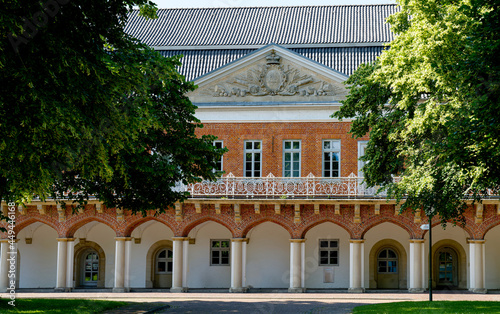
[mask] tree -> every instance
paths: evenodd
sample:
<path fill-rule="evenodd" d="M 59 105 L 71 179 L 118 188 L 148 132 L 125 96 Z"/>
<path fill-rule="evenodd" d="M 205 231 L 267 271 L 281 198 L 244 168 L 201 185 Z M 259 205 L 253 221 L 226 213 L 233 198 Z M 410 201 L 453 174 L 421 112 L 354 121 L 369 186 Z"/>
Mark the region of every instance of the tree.
<path fill-rule="evenodd" d="M 387 18 L 396 37 L 375 63 L 361 66 L 347 81 L 350 93 L 340 110 L 332 115 L 338 118 L 354 118 L 351 131 L 353 136 L 360 137 L 369 132 L 370 138 L 364 159 L 367 163 L 364 168 L 365 180 L 370 187 L 380 185 L 388 191 L 389 198 L 406 199 L 400 210 L 422 208 L 428 216 L 439 215 L 442 222 L 462 220 L 467 200 L 479 201 L 493 191 L 498 192 L 500 185 L 500 32 L 499 0 L 400 0 L 401 11 Z M 401 176 L 400 182 L 393 182 L 393 176 Z"/>
<path fill-rule="evenodd" d="M 178 182 L 190 183 L 205 179 L 215 179 L 218 175 L 212 171 L 224 150 L 213 147 L 214 136 L 196 137 L 195 132 L 201 125 L 194 115 L 195 107 L 184 94 L 196 87 L 177 72 L 178 58 L 165 58 L 123 32 L 127 16 L 133 5 L 139 5 L 144 15 L 154 17 L 156 8 L 146 0 L 75 1 L 61 0 L 36 1 L 32 0 L 17 0 L 4 3 L 0 9 L 1 24 L 0 67 L 0 199 L 28 204 L 34 197 L 47 198 L 74 199 L 81 205 L 92 195 L 104 202 L 106 206 L 124 208 L 144 213 L 148 210 L 162 211 L 176 201 L 185 199 L 187 194 L 173 189 Z"/>

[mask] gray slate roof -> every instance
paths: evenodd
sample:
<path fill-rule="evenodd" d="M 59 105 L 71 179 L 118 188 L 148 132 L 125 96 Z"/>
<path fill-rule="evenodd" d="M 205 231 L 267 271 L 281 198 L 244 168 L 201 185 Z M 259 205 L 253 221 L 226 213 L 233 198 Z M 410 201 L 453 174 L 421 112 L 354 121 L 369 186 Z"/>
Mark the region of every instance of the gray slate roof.
<path fill-rule="evenodd" d="M 383 46 L 378 47 L 347 47 L 325 48 L 291 48 L 289 49 L 311 59 L 334 69 L 349 76 L 360 64 L 373 61 L 383 51 Z M 185 76 L 187 80 L 192 80 L 240 58 L 256 50 L 254 49 L 220 49 L 216 50 L 166 50 L 158 51 L 163 55 L 169 57 L 177 55 L 181 55 L 185 56 L 181 60 L 183 66 L 179 68 L 179 72 Z"/>
<path fill-rule="evenodd" d="M 158 47 L 173 46 L 219 46 L 266 45 L 272 43 L 283 45 L 329 44 L 342 43 L 386 43 L 392 40 L 393 36 L 385 20 L 388 16 L 398 11 L 398 7 L 394 5 L 348 5 L 344 6 L 321 6 L 225 8 L 165 9 L 158 10 L 158 20 L 148 20 L 138 15 L 138 11 L 133 11 L 130 15 L 125 31 L 150 46 Z"/>

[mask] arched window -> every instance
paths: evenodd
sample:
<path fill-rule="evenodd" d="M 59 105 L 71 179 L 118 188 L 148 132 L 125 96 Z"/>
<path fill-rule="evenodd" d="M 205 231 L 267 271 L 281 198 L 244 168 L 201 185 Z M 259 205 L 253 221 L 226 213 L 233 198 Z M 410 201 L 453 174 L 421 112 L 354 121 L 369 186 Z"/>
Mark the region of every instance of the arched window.
<path fill-rule="evenodd" d="M 159 274 L 167 274 L 172 273 L 173 261 L 172 262 L 173 256 L 173 254 L 171 249 L 164 248 L 166 249 L 162 249 L 157 253 L 155 266 L 156 268 L 156 273 Z"/>
<path fill-rule="evenodd" d="M 99 279 L 99 258 L 98 254 L 95 250 L 91 249 L 83 253 L 83 285 L 88 286 L 97 286 L 97 282 Z"/>
<path fill-rule="evenodd" d="M 397 255 L 395 251 L 389 248 L 386 248 L 381 251 L 380 252 L 378 256 L 378 273 L 388 274 L 397 273 L 398 271 L 397 267 L 398 259 Z"/>

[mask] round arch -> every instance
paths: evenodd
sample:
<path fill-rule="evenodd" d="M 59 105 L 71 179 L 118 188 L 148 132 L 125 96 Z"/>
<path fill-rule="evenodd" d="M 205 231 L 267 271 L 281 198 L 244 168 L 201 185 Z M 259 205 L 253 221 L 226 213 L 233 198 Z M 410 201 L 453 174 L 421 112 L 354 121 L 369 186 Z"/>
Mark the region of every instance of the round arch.
<path fill-rule="evenodd" d="M 182 237 L 187 237 L 191 231 L 193 229 L 201 224 L 209 221 L 214 222 L 223 226 L 231 233 L 232 237 L 234 237 L 235 233 L 233 229 L 225 222 L 219 219 L 217 219 L 213 217 L 204 217 L 204 218 L 196 220 L 192 222 L 185 227 L 182 232 Z"/>
<path fill-rule="evenodd" d="M 400 227 L 406 231 L 408 232 L 410 238 L 417 238 L 416 234 L 412 228 L 413 227 L 417 228 L 417 226 L 411 221 L 407 220 L 408 225 L 404 223 L 399 219 L 398 219 L 391 217 L 381 217 L 381 219 L 376 220 L 372 222 L 365 226 L 360 238 L 365 238 L 366 233 L 371 229 L 383 223 L 389 222 L 394 224 Z"/>
<path fill-rule="evenodd" d="M 379 276 L 377 267 L 378 265 L 377 261 L 379 253 L 384 249 L 390 249 L 396 252 L 398 259 L 398 289 L 407 289 L 407 254 L 405 249 L 402 244 L 395 240 L 387 238 L 379 241 L 373 245 L 370 251 L 369 256 L 369 289 L 375 289 L 379 288 Z"/>
<path fill-rule="evenodd" d="M 110 222 L 98 217 L 92 216 L 94 217 L 88 217 L 77 222 L 73 224 L 66 230 L 65 235 L 66 238 L 72 238 L 76 232 L 80 228 L 88 223 L 95 221 L 103 224 L 109 227 L 116 233 L 117 231 L 116 229 Z"/>
<path fill-rule="evenodd" d="M 158 252 L 162 249 L 167 248 L 172 249 L 173 245 L 172 240 L 160 240 L 152 244 L 147 253 L 146 258 L 146 288 L 154 288 L 155 273 L 154 268 L 155 258 Z"/>
<path fill-rule="evenodd" d="M 257 221 L 255 221 L 248 225 L 243 229 L 241 233 L 243 238 L 247 236 L 250 231 L 254 228 L 266 222 L 270 222 L 278 225 L 282 227 L 290 234 L 290 238 L 293 238 L 293 232 L 289 226 L 280 221 L 270 218 L 264 218 Z"/>
<path fill-rule="evenodd" d="M 79 243 L 75 245 L 74 252 L 74 264 L 73 279 L 75 283 L 75 287 L 78 287 L 82 285 L 82 271 L 83 255 L 87 250 L 92 249 L 97 252 L 99 259 L 99 277 L 97 283 L 97 288 L 105 288 L 105 283 L 106 257 L 104 251 L 100 245 L 92 241 L 88 241 L 83 239 L 80 239 Z"/>
<path fill-rule="evenodd" d="M 125 235 L 126 237 L 130 237 L 135 229 L 142 225 L 143 224 L 150 221 L 155 221 L 160 223 L 164 225 L 173 231 L 174 229 L 168 222 L 157 218 L 158 217 L 144 217 L 140 219 L 135 221 L 128 225 L 125 229 Z"/>
<path fill-rule="evenodd" d="M 31 225 L 37 222 L 39 222 L 50 227 L 59 234 L 57 226 L 49 221 L 44 220 L 37 217 L 31 217 L 21 222 L 15 226 L 15 234 L 19 234 L 22 230 Z"/>
<path fill-rule="evenodd" d="M 330 219 L 326 218 L 328 219 L 324 219 L 316 221 L 312 223 L 311 223 L 305 227 L 300 235 L 300 238 L 304 239 L 308 231 L 309 231 L 313 228 L 324 223 L 328 223 L 329 222 L 334 224 L 342 228 L 349 234 L 350 238 L 353 238 L 353 234 L 350 228 L 347 226 L 337 221 Z"/>
<path fill-rule="evenodd" d="M 467 289 L 467 257 L 465 249 L 457 241 L 449 239 L 444 239 L 437 242 L 432 245 L 432 257 L 433 265 L 432 284 L 435 288 L 437 285 L 439 273 L 438 269 L 439 265 L 439 254 L 441 251 L 449 248 L 455 253 L 458 259 L 456 267 L 457 267 L 456 275 L 458 276 L 457 285 L 459 289 Z"/>

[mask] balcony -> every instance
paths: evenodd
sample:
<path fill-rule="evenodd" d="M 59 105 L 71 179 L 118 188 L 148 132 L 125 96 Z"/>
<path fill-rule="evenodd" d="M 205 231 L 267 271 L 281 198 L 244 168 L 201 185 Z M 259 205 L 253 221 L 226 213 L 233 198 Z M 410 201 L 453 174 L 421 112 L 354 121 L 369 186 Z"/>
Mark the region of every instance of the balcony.
<path fill-rule="evenodd" d="M 267 177 L 235 177 L 231 172 L 227 176 L 220 178 L 216 181 L 203 181 L 198 183 L 186 185 L 182 184 L 178 184 L 175 190 L 181 192 L 189 192 L 192 198 L 257 198 L 261 199 L 316 198 L 380 198 L 385 197 L 385 193 L 377 194 L 378 187 L 368 188 L 363 182 L 363 178 L 355 176 L 352 172 L 348 177 L 329 178 L 323 177 L 316 177 L 310 174 L 306 177 L 291 178 L 287 177 L 276 177 L 270 173 Z"/>

